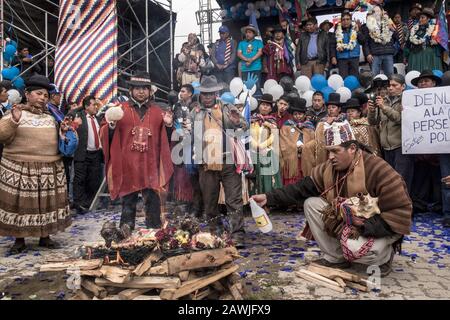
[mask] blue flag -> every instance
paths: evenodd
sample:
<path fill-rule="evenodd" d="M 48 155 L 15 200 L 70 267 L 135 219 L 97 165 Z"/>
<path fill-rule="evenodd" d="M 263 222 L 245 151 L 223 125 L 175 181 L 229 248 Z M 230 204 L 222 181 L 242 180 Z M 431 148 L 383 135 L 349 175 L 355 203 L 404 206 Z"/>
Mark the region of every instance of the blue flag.
<path fill-rule="evenodd" d="M 250 101 L 250 97 L 251 96 L 247 95 L 244 108 L 242 114 L 246 121 L 248 125 L 250 125 L 251 111 Z"/>

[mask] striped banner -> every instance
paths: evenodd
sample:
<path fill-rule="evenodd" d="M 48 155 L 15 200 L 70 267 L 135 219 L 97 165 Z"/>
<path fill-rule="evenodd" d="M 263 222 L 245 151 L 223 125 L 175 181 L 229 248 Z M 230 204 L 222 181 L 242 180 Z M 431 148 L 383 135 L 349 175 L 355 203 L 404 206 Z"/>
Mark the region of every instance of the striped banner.
<path fill-rule="evenodd" d="M 93 95 L 103 101 L 109 100 L 117 94 L 117 23 L 116 0 L 60 0 L 60 11 L 55 66 L 55 83 L 60 91 L 64 93 L 67 101 L 80 103 L 83 98 L 88 95 Z"/>

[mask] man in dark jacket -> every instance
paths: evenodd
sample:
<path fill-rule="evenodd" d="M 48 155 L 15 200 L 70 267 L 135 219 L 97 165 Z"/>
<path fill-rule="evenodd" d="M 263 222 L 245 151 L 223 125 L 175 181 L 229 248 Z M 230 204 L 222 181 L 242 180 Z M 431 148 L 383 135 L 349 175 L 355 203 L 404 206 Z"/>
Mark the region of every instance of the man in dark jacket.
<path fill-rule="evenodd" d="M 301 74 L 310 77 L 316 73 L 323 74 L 326 66 L 329 61 L 329 36 L 327 32 L 321 30 L 317 32 L 318 27 L 316 18 L 312 18 L 307 20 L 305 28 L 307 30 L 301 34 L 297 47 L 296 56 L 297 66 L 297 70 L 300 70 Z"/>
<path fill-rule="evenodd" d="M 78 213 L 82 213 L 86 212 L 90 205 L 102 182 L 102 167 L 103 157 L 99 134 L 100 127 L 99 122 L 96 116 L 98 108 L 98 102 L 94 96 L 87 96 L 82 103 L 83 108 L 77 110 L 73 115 L 77 119 L 81 119 L 81 124 L 77 130 L 79 138 L 79 145 L 74 155 L 74 170 L 75 174 L 73 184 L 73 200 L 74 206 Z"/>
<path fill-rule="evenodd" d="M 213 63 L 215 68 L 214 73 L 219 81 L 224 83 L 228 85 L 234 77 L 236 72 L 237 63 L 236 59 L 237 53 L 237 43 L 230 35 L 230 31 L 227 26 L 221 26 L 219 30 L 220 35 L 220 39 L 212 46 L 211 53 L 211 59 Z"/>
<path fill-rule="evenodd" d="M 394 25 L 385 12 L 380 7 L 375 7 L 376 9 L 367 18 L 367 23 L 362 26 L 361 31 L 365 39 L 363 49 L 364 54 L 367 60 L 371 64 L 372 72 L 376 77 L 382 71 L 388 77 L 394 73 L 393 63 L 394 63 L 393 57 L 395 53 L 395 43 L 397 40 L 398 36 Z M 386 25 L 389 31 L 384 32 L 382 28 Z"/>

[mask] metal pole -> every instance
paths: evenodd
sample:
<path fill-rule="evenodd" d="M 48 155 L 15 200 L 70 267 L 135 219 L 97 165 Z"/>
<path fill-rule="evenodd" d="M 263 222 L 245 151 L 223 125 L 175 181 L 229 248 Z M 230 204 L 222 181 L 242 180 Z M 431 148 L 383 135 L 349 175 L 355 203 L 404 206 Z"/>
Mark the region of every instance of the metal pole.
<path fill-rule="evenodd" d="M 3 37 L 4 33 L 4 22 L 3 24 L 4 16 L 4 4 L 3 0 L 0 0 L 0 47 L 2 48 L 2 52 L 0 52 L 0 69 L 3 70 L 4 64 L 3 57 L 3 53 L 4 47 L 3 49 L 4 41 Z M 1 71 L 0 74 L 0 80 L 3 80 L 3 77 Z"/>
<path fill-rule="evenodd" d="M 174 53 L 174 38 L 173 21 L 172 0 L 169 0 L 170 6 L 170 54 L 170 80 L 171 84 L 170 87 L 172 91 L 174 87 L 174 69 L 173 65 Z"/>
<path fill-rule="evenodd" d="M 146 26 L 145 30 L 146 38 L 148 39 L 149 31 L 148 11 L 148 0 L 145 0 L 145 6 L 146 14 L 145 12 Z M 148 40 L 146 41 L 146 71 L 149 72 L 150 72 L 149 67 L 149 42 Z"/>
<path fill-rule="evenodd" d="M 130 48 L 132 48 L 133 44 L 133 26 L 131 22 L 130 23 Z M 133 54 L 131 49 L 130 51 L 130 61 L 134 60 L 133 59 Z"/>
<path fill-rule="evenodd" d="M 46 11 L 45 13 L 45 53 L 46 51 L 45 58 L 46 76 L 48 79 L 48 15 Z"/>

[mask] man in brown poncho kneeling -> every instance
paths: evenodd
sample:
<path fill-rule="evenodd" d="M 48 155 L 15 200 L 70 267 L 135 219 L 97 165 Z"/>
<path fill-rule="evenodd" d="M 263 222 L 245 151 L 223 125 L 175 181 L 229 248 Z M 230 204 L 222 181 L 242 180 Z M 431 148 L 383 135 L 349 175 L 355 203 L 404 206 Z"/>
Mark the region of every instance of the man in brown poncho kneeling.
<path fill-rule="evenodd" d="M 351 262 L 371 266 L 379 266 L 382 277 L 390 273 L 396 246 L 400 244 L 404 234 L 409 234 L 411 225 L 412 205 L 404 182 L 400 175 L 384 160 L 366 151 L 365 147 L 356 141 L 347 121 L 340 123 L 334 123 L 325 128 L 326 147 L 329 152 L 328 161 L 314 168 L 311 175 L 296 183 L 266 194 L 252 196 L 260 206 L 283 205 L 292 205 L 304 201 L 304 208 L 307 225 L 303 233 L 305 237 L 316 241 L 323 254 L 323 258 L 315 262 L 330 267 L 345 268 L 350 267 Z"/>

